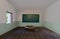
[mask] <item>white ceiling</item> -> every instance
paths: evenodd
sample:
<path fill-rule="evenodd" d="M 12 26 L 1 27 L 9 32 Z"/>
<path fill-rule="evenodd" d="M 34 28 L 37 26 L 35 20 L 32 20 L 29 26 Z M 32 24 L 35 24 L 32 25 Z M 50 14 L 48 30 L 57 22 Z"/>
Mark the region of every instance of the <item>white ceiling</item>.
<path fill-rule="evenodd" d="M 8 0 L 9 2 L 13 4 L 13 5 L 19 9 L 43 9 L 47 7 L 56 1 L 57 0 Z"/>

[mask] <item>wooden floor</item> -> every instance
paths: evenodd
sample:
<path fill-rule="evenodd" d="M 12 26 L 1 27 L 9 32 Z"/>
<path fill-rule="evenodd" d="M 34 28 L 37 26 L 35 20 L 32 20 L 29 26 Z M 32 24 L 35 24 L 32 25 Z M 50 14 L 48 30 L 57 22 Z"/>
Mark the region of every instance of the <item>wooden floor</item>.
<path fill-rule="evenodd" d="M 29 31 L 24 28 L 17 28 L 13 29 L 14 30 L 7 32 L 9 33 L 3 34 L 4 35 L 0 36 L 0 39 L 60 39 L 60 35 L 59 35 L 52 31 L 47 29 L 48 28 L 36 28 L 35 31 Z"/>

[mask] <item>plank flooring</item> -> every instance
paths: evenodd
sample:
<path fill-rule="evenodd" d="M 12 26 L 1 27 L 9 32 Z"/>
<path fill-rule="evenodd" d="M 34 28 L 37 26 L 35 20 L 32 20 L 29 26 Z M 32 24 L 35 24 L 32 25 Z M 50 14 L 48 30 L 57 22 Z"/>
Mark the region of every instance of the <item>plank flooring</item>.
<path fill-rule="evenodd" d="M 19 28 L 20 27 L 16 28 L 0 36 L 0 39 L 60 39 L 60 35 L 59 35 L 56 33 L 46 28 L 42 28 L 42 27 L 34 29 L 36 30 L 34 31 L 29 31 L 24 28 L 25 27 Z"/>

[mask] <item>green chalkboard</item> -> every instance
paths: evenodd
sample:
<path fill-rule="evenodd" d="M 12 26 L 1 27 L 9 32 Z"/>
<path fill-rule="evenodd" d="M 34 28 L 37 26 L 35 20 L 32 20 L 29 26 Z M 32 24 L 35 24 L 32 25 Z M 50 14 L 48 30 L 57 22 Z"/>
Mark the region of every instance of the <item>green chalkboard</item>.
<path fill-rule="evenodd" d="M 39 14 L 22 14 L 22 22 L 26 22 L 33 23 L 38 23 L 39 21 Z"/>

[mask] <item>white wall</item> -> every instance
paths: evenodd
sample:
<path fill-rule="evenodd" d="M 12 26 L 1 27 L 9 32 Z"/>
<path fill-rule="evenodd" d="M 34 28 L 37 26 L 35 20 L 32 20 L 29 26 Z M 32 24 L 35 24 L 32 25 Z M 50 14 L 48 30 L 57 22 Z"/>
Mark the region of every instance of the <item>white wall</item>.
<path fill-rule="evenodd" d="M 8 0 L 0 0 L 0 23 L 5 23 L 6 19 L 6 14 L 7 12 L 6 11 L 12 12 L 13 14 L 13 21 L 16 20 L 16 10 L 15 12 L 16 8 L 15 10 L 14 8 L 11 4 L 6 1 Z"/>
<path fill-rule="evenodd" d="M 55 31 L 55 32 L 60 34 L 60 0 L 57 0 L 55 3 L 50 6 L 45 10 L 44 19 L 44 25 L 48 28 L 54 31 Z"/>
<path fill-rule="evenodd" d="M 29 10 L 25 9 L 27 10 L 22 10 L 17 13 L 19 13 L 18 16 L 19 26 L 24 26 L 29 25 L 38 26 L 42 26 L 42 11 L 40 10 Z M 40 21 L 41 22 L 37 23 L 22 23 L 22 14 L 39 14 L 40 16 L 39 22 Z"/>
<path fill-rule="evenodd" d="M 6 14 L 7 12 L 6 11 L 12 12 L 13 14 L 13 21 L 17 21 L 17 16 L 16 9 L 6 0 L 0 0 L 0 35 L 3 34 L 16 27 L 15 25 L 14 27 L 14 23 L 10 24 L 5 24 L 6 22 Z"/>

